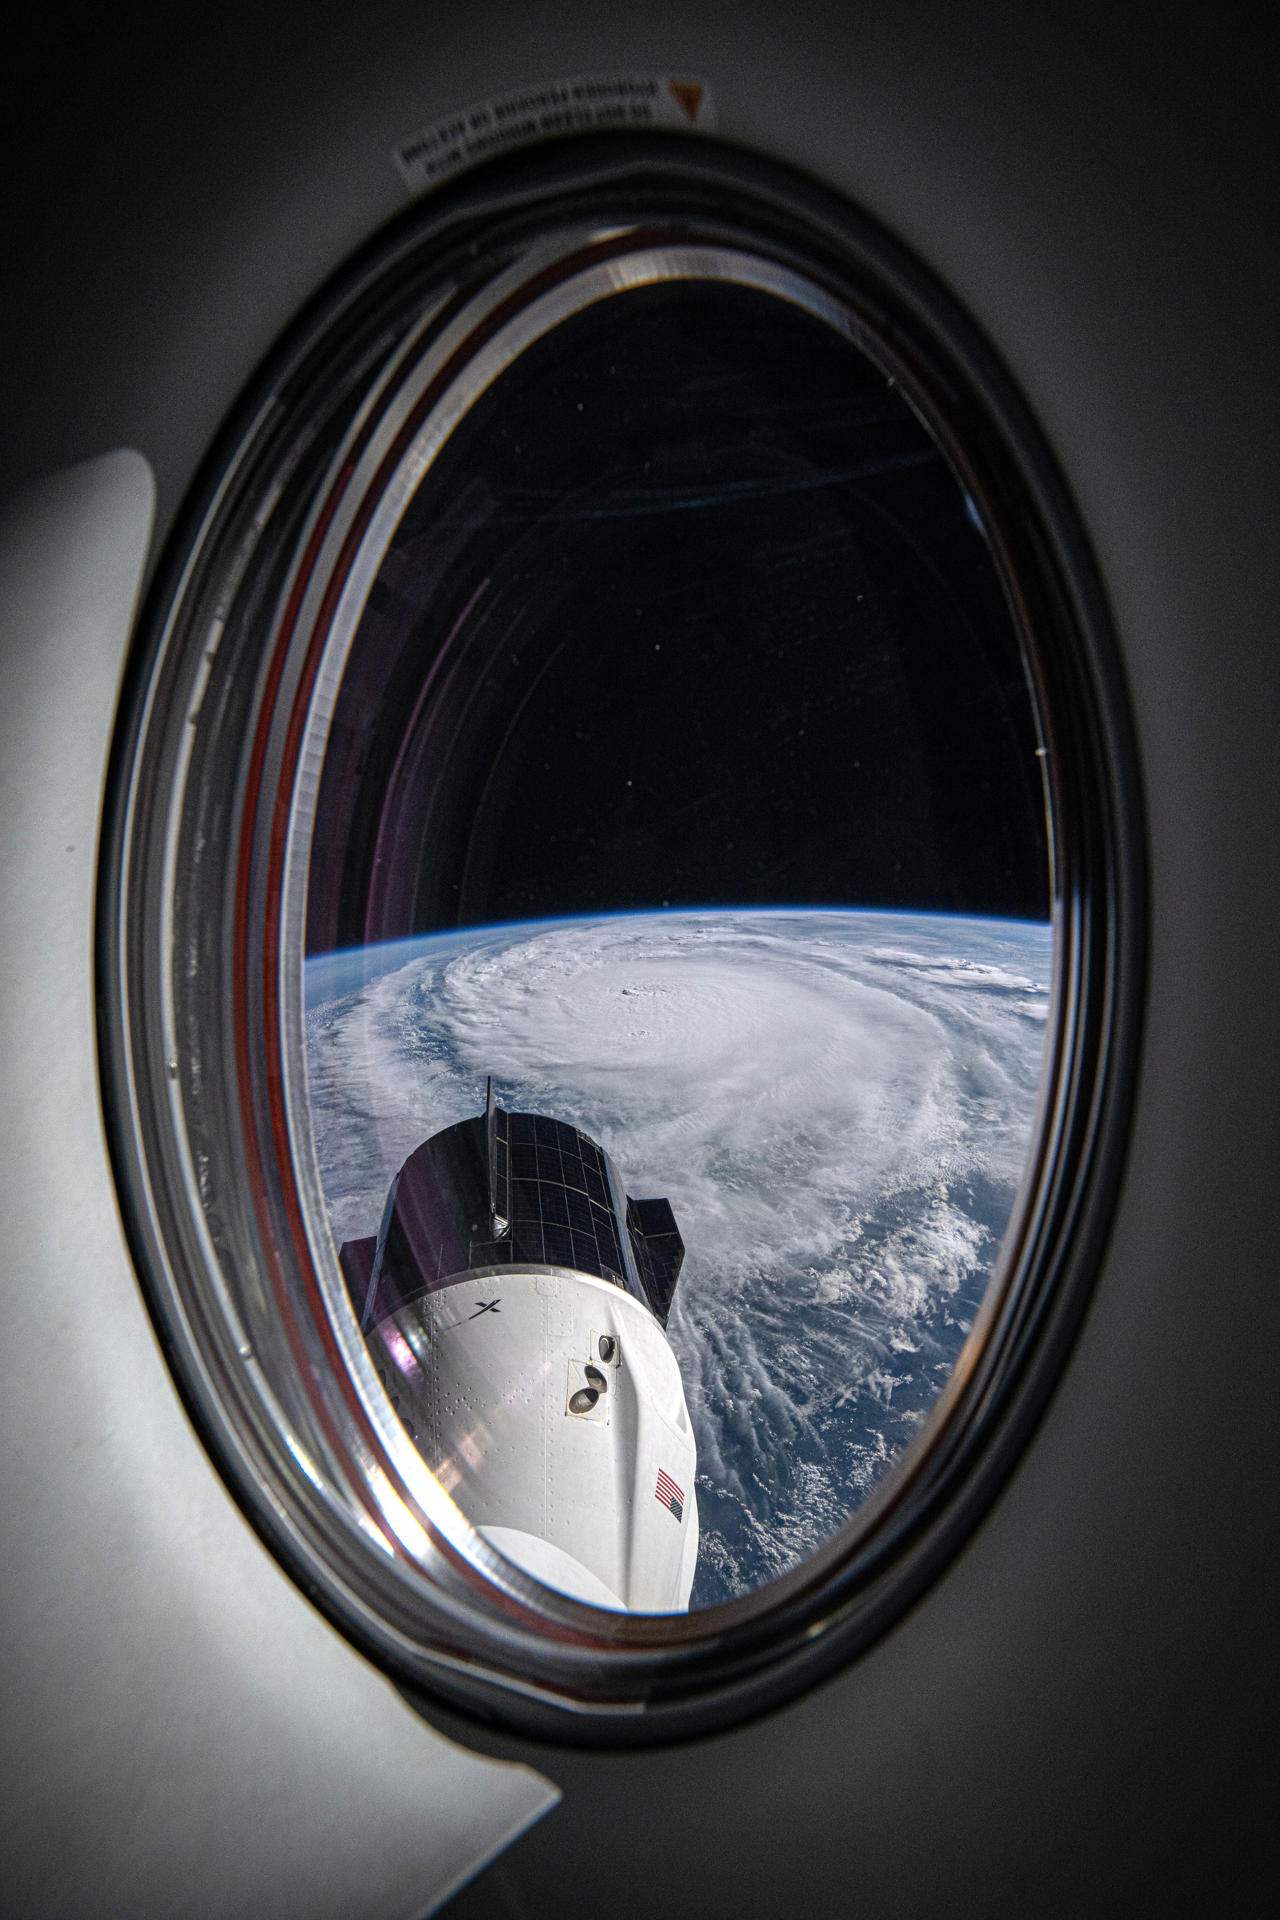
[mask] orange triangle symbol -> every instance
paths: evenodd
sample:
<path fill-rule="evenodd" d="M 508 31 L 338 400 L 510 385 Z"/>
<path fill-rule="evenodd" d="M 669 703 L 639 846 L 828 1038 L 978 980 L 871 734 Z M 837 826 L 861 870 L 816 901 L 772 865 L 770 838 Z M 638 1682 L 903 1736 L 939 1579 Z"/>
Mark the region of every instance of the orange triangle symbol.
<path fill-rule="evenodd" d="M 691 122 L 696 121 L 705 89 L 701 83 L 672 80 L 668 82 L 670 93 L 682 108 Z"/>

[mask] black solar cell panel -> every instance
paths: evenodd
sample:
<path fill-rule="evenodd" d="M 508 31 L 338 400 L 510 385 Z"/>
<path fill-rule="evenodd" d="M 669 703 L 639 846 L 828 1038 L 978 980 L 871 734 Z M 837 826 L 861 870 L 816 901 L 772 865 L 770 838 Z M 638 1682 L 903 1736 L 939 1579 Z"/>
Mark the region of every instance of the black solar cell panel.
<path fill-rule="evenodd" d="M 579 1270 L 603 1277 L 603 1265 L 594 1235 L 574 1231 L 571 1236 L 573 1255 L 572 1265 Z"/>
<path fill-rule="evenodd" d="M 541 1144 L 537 1148 L 538 1175 L 541 1180 L 563 1183 L 563 1171 L 561 1157 L 557 1148 Z"/>
<path fill-rule="evenodd" d="M 594 1237 L 594 1226 L 591 1205 L 585 1194 L 570 1189 L 567 1194 L 567 1204 L 569 1224 L 577 1231 L 582 1232 Z"/>
<path fill-rule="evenodd" d="M 544 1223 L 551 1223 L 568 1226 L 569 1218 L 568 1194 L 564 1187 L 547 1182 L 539 1182 L 539 1196 Z"/>
<path fill-rule="evenodd" d="M 569 1266 L 573 1266 L 573 1238 L 568 1228 L 545 1224 L 543 1231 L 545 1257 L 548 1263 Z"/>
<path fill-rule="evenodd" d="M 533 1219 L 526 1219 L 515 1223 L 511 1235 L 514 1261 L 541 1264 L 546 1260 L 541 1223 Z"/>

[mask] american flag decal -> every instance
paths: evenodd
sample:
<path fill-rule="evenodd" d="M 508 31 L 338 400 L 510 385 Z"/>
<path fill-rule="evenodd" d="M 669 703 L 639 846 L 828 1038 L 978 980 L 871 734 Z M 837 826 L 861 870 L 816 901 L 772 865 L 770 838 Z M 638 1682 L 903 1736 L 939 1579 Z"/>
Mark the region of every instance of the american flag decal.
<path fill-rule="evenodd" d="M 656 1495 L 657 1500 L 671 1511 L 678 1521 L 682 1521 L 684 1495 L 682 1490 L 664 1470 L 659 1469 L 657 1474 Z"/>

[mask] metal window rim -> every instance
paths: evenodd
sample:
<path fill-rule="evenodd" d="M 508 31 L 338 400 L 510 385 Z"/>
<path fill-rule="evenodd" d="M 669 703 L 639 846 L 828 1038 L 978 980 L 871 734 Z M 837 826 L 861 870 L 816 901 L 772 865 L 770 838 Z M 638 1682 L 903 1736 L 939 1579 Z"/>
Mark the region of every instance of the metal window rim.
<path fill-rule="evenodd" d="M 144 608 L 112 762 L 100 889 L 100 1043 L 109 1138 L 136 1265 L 187 1407 L 243 1509 L 297 1580 L 336 1625 L 424 1698 L 549 1738 L 606 1744 L 678 1738 L 732 1723 L 792 1695 L 878 1637 L 940 1571 L 982 1516 L 1028 1440 L 1066 1357 L 1102 1253 L 1123 1158 L 1137 1059 L 1144 964 L 1145 890 L 1140 787 L 1116 647 L 1087 542 L 1043 437 L 998 358 L 944 290 L 889 235 L 814 182 L 742 151 L 676 136 L 599 136 L 525 155 L 515 176 L 501 161 L 411 210 L 320 293 L 249 388 L 177 522 Z M 1039 596 L 1027 640 L 1049 729 L 1055 817 L 1056 1049 L 1036 1157 L 973 1362 L 918 1452 L 830 1546 L 786 1578 L 732 1605 L 673 1620 L 611 1619 L 490 1566 L 491 1594 L 444 1541 L 429 1600 L 402 1569 L 382 1566 L 340 1497 L 289 1451 L 290 1425 L 233 1309 L 184 1141 L 187 1062 L 156 1042 L 194 1016 L 173 976 L 174 904 L 156 874 L 175 876 L 183 822 L 170 814 L 175 771 L 193 751 L 190 705 L 216 697 L 218 661 L 187 657 L 199 594 L 236 577 L 229 538 L 289 475 L 274 466 L 285 402 L 340 345 L 348 355 L 369 310 L 494 235 L 626 216 L 694 222 L 709 246 L 738 233 L 742 249 L 847 301 L 866 349 L 898 369 L 936 437 L 966 472 L 993 530 L 1010 538 L 1010 590 Z M 371 1467 L 368 1433 L 349 1438 L 352 1478 Z"/>

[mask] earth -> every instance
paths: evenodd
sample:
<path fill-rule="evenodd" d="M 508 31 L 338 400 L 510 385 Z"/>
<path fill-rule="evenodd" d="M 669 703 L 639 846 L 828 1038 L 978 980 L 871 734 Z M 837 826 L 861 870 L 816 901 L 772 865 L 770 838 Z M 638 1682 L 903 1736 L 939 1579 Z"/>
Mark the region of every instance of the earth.
<path fill-rule="evenodd" d="M 669 1197 L 687 1248 L 669 1327 L 697 1437 L 701 1547 L 691 1604 L 702 1607 L 742 1595 L 788 1570 L 838 1529 L 878 1483 L 926 1418 L 962 1347 L 999 1255 L 1035 1129 L 1049 999 L 1052 930 L 1045 924 L 883 912 L 718 910 L 630 914 L 496 926 L 309 959 L 306 969 L 306 1037 L 311 1127 L 335 1241 L 375 1233 L 392 1175 L 427 1135 L 480 1110 L 488 1074 L 503 1104 L 573 1122 L 607 1147 L 630 1194 Z"/>

